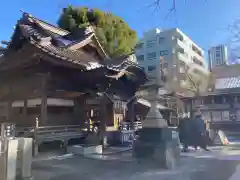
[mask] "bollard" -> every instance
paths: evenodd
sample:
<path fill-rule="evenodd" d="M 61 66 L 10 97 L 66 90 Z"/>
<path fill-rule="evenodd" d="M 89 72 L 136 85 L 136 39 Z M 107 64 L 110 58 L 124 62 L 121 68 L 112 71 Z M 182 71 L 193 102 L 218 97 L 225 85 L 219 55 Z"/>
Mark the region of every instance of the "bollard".
<path fill-rule="evenodd" d="M 32 138 L 21 138 L 19 141 L 19 149 L 20 147 L 19 159 L 20 173 L 19 171 L 20 178 L 25 180 L 27 179 L 31 179 L 32 177 L 31 165 L 32 163 Z"/>
<path fill-rule="evenodd" d="M 0 170 L 0 179 L 3 180 L 14 180 L 16 179 L 17 161 L 18 140 L 14 139 L 2 139 L 1 142 L 1 149 L 4 149 L 4 151 L 1 151 L 0 160 L 0 165 L 1 163 Z"/>
<path fill-rule="evenodd" d="M 16 180 L 16 178 L 24 179 L 28 179 L 32 177 L 31 174 L 32 152 L 32 138 L 15 138 L 15 125 L 11 124 L 10 124 L 5 123 L 1 124 L 1 129 L 0 150 L 0 180 Z M 16 171 L 19 170 L 21 171 Z"/>

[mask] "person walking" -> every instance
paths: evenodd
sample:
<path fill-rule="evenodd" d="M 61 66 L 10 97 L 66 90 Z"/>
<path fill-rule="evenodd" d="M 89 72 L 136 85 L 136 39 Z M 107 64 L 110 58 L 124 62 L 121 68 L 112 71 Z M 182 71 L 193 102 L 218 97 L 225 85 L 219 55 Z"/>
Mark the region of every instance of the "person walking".
<path fill-rule="evenodd" d="M 203 119 L 201 115 L 201 113 L 197 113 L 193 121 L 194 121 L 193 124 L 193 129 L 195 132 L 194 137 L 195 141 L 194 146 L 196 150 L 198 146 L 204 150 L 207 151 L 209 151 L 209 149 L 207 149 L 206 132 L 206 127 Z"/>

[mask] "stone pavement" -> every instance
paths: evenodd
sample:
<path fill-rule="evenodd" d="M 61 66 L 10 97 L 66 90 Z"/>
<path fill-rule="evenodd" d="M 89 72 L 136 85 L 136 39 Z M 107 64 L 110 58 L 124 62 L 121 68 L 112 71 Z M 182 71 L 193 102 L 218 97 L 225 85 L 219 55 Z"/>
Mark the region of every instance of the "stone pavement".
<path fill-rule="evenodd" d="M 64 180 L 68 179 L 75 180 L 103 180 L 107 179 L 116 180 L 145 180 L 149 179 L 154 180 L 203 180 L 238 180 L 240 176 L 236 175 L 236 169 L 240 163 L 240 148 L 220 148 L 222 147 L 214 149 L 209 153 L 199 151 L 182 154 L 182 157 L 179 166 L 173 170 L 164 170 L 159 168 L 157 164 L 149 163 L 139 163 L 131 157 L 131 152 L 126 152 L 119 154 L 105 155 L 103 156 L 97 155 L 87 158 L 76 156 L 70 156 L 67 158 L 60 158 L 61 160 L 54 159 L 48 160 L 33 161 L 33 170 L 34 180 L 43 180 Z M 238 171 L 240 173 L 240 166 Z"/>

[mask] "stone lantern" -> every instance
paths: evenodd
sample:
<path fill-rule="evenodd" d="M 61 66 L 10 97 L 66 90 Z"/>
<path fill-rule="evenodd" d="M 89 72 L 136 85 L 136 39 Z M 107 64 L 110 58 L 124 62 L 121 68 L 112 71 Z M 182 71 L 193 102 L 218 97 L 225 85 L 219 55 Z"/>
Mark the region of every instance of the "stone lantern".
<path fill-rule="evenodd" d="M 162 57 L 160 57 L 160 61 L 158 69 L 156 73 L 156 79 L 147 83 L 144 87 L 145 94 L 145 98 L 150 102 L 151 106 L 149 111 L 145 119 L 142 123 L 143 128 L 139 132 L 138 138 L 134 141 L 133 148 L 133 156 L 140 160 L 143 159 L 147 159 L 156 160 L 159 164 L 161 166 L 169 169 L 174 168 L 180 156 L 179 143 L 178 133 L 177 133 L 176 129 L 168 127 L 167 119 L 164 119 L 158 108 L 158 102 L 164 94 L 169 93 L 165 87 L 165 79 L 163 71 L 163 65 L 164 61 Z"/>

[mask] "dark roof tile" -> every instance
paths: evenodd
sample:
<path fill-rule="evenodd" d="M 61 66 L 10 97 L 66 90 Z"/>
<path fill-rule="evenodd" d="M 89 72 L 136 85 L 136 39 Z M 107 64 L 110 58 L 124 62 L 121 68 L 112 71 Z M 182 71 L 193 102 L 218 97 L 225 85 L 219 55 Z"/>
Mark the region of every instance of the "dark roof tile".
<path fill-rule="evenodd" d="M 142 68 L 135 63 L 128 60 L 129 55 L 122 56 L 115 58 L 111 60 L 105 60 L 104 62 L 100 62 L 91 55 L 84 52 L 80 50 L 72 50 L 68 48 L 71 44 L 65 45 L 64 43 L 56 43 L 59 39 L 57 38 L 66 38 L 66 40 L 70 40 L 74 43 L 82 42 L 88 38 L 94 37 L 96 38 L 92 40 L 96 40 L 98 44 L 99 43 L 95 34 L 91 32 L 86 33 L 87 31 L 83 29 L 79 30 L 75 35 L 76 35 L 77 33 L 78 37 L 75 41 L 69 37 L 74 37 L 74 33 L 72 34 L 59 28 L 59 33 L 56 33 L 58 27 L 52 26 L 54 29 L 54 31 L 51 31 L 51 25 L 33 17 L 26 13 L 25 13 L 23 18 L 25 18 L 24 20 L 20 20 L 17 25 L 17 28 L 20 29 L 21 35 L 25 37 L 32 45 L 39 49 L 43 52 L 50 56 L 52 56 L 61 62 L 61 60 L 65 62 L 69 62 L 78 66 L 86 70 L 94 69 L 104 67 L 110 70 L 119 72 L 125 70 L 136 71 L 134 70 L 138 70 L 141 74 Z M 100 43 L 98 47 L 102 48 Z M 103 49 L 102 49 L 104 55 L 105 53 Z M 104 57 L 108 58 L 107 55 Z"/>

